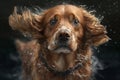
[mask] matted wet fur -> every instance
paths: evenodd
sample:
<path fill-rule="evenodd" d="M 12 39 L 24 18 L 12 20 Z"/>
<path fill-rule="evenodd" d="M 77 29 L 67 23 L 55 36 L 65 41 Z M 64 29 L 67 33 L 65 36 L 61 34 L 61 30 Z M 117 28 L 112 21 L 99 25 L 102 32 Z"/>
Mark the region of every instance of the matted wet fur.
<path fill-rule="evenodd" d="M 106 34 L 107 32 L 104 26 L 100 24 L 100 21 L 93 15 L 88 12 L 88 11 L 81 7 L 74 6 L 74 5 L 65 4 L 63 5 L 58 5 L 54 7 L 47 10 L 42 11 L 40 14 L 33 13 L 28 9 L 27 9 L 21 13 L 22 14 L 17 13 L 17 9 L 15 6 L 14 12 L 9 17 L 9 23 L 12 28 L 19 31 L 28 37 L 31 38 L 31 41 L 25 42 L 18 40 L 16 40 L 16 42 L 17 48 L 21 56 L 22 61 L 23 73 L 23 80 L 89 80 L 90 77 L 92 72 L 91 61 L 91 54 L 92 56 L 91 47 L 94 46 L 98 46 L 108 41 L 110 39 L 109 38 Z"/>

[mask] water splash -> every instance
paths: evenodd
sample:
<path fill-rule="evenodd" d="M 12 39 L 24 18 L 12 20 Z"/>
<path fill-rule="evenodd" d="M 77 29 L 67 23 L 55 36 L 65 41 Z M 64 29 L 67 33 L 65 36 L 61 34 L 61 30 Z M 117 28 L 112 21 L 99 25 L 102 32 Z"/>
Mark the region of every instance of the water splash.
<path fill-rule="evenodd" d="M 102 75 L 98 73 L 98 70 L 103 70 L 104 69 L 103 65 L 98 59 L 96 56 L 92 56 L 92 75 L 90 80 L 96 80 L 95 77 L 95 75 L 100 75 L 98 76 L 102 77 Z"/>

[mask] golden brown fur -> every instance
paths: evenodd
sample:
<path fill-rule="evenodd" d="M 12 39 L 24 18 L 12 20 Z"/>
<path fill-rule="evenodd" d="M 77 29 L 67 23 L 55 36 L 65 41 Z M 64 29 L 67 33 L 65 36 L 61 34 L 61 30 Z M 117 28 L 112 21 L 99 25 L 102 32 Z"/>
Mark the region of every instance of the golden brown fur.
<path fill-rule="evenodd" d="M 91 46 L 98 46 L 108 41 L 109 39 L 107 35 L 106 34 L 106 30 L 104 26 L 100 24 L 99 20 L 93 15 L 91 14 L 83 8 L 81 7 L 77 7 L 73 5 L 59 5 L 44 11 L 42 13 L 38 14 L 33 13 L 29 10 L 26 10 L 21 13 L 23 14 L 18 14 L 15 7 L 13 14 L 9 16 L 9 23 L 12 28 L 19 31 L 25 35 L 32 38 L 32 40 L 28 42 L 23 42 L 19 40 L 16 40 L 17 48 L 21 56 L 23 69 L 23 76 L 24 80 L 89 80 L 89 79 L 91 75 L 91 57 L 92 53 L 91 50 Z M 82 64 L 80 67 L 72 71 L 70 70 L 72 69 L 78 64 Z M 68 70 L 72 72 L 68 73 L 70 74 L 64 74 L 66 70 Z M 54 71 L 50 71 L 49 67 L 54 69 Z M 41 53 L 45 61 L 41 59 Z M 46 60 L 47 64 L 44 64 Z M 62 75 L 61 71 L 62 72 L 64 73 Z M 60 72 L 61 74 L 58 73 Z"/>

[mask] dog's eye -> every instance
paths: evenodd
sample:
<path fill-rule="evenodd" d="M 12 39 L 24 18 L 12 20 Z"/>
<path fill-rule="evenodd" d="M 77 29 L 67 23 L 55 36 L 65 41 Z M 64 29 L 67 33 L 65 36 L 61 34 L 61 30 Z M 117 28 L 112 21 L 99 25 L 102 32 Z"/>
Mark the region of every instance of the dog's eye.
<path fill-rule="evenodd" d="M 78 25 L 79 23 L 78 19 L 73 19 L 73 23 L 74 25 Z"/>
<path fill-rule="evenodd" d="M 50 25 L 52 25 L 52 26 L 56 24 L 58 20 L 57 19 L 55 16 L 54 18 L 50 20 Z"/>

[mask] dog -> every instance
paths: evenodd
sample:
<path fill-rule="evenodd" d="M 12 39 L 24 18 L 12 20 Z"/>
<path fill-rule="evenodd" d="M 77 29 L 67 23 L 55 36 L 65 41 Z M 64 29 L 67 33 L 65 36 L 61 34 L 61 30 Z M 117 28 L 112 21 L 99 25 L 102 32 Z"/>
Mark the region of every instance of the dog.
<path fill-rule="evenodd" d="M 96 46 L 96 47 L 102 44 L 103 44 L 109 40 L 109 37 L 105 34 L 107 34 L 106 28 L 100 23 L 99 19 L 92 14 L 84 8 L 75 6 L 76 5 L 65 4 L 61 4 L 63 5 L 58 5 L 49 9 L 43 11 L 39 13 L 35 13 L 28 9 L 24 10 L 21 14 L 17 12 L 17 8 L 15 6 L 14 11 L 9 17 L 9 23 L 13 30 L 16 30 L 20 32 L 27 37 L 28 37 L 32 40 L 26 42 L 18 40 L 16 40 L 16 46 L 21 57 L 23 70 L 23 80 L 89 80 L 92 74 L 91 63 L 92 50 L 91 49 L 92 46 Z"/>

